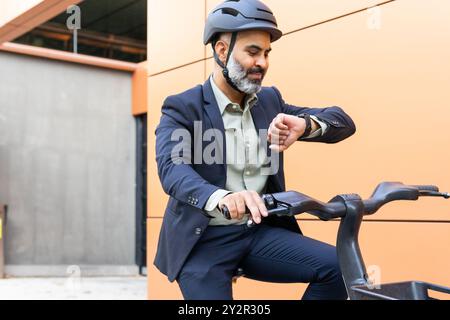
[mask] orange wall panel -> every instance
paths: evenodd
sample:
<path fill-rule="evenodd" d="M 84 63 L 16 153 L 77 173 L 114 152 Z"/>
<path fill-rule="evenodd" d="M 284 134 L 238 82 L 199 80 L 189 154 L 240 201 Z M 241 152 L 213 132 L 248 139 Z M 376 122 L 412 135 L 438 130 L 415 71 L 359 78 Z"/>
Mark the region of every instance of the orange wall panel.
<path fill-rule="evenodd" d="M 449 223 L 397 222 L 385 222 L 363 221 L 359 235 L 361 251 L 367 268 L 371 266 L 378 266 L 381 271 L 381 283 L 400 281 L 419 280 L 450 286 L 450 259 L 448 259 L 450 252 L 448 245 L 450 241 Z M 339 221 L 326 222 L 318 221 L 301 221 L 300 225 L 304 234 L 310 237 L 335 245 Z"/>
<path fill-rule="evenodd" d="M 205 19 L 205 0 L 180 1 L 172 0 L 165 1 L 155 0 L 148 0 L 148 42 L 149 74 L 151 75 L 160 72 L 204 58 L 204 47 L 202 43 L 203 30 Z"/>
<path fill-rule="evenodd" d="M 147 113 L 148 105 L 148 80 L 147 61 L 138 64 L 136 69 L 133 74 L 132 81 L 132 113 L 134 116 Z"/>
<path fill-rule="evenodd" d="M 166 276 L 161 273 L 153 264 L 154 257 L 155 257 L 159 234 L 162 222 L 162 218 L 147 218 L 147 268 L 148 290 L 148 299 L 153 300 L 165 300 L 182 299 L 182 295 L 176 282 L 170 283 Z"/>
<path fill-rule="evenodd" d="M 443 169 L 445 164 L 450 162 L 450 110 L 446 104 L 450 99 L 448 87 L 450 80 L 450 25 L 446 23 L 450 10 L 450 3 L 443 4 L 439 1 L 425 2 L 415 0 L 406 2 L 398 1 L 382 7 L 381 30 L 371 30 L 366 27 L 365 15 L 358 14 L 284 37 L 273 45 L 270 70 L 265 85 L 277 85 L 288 103 L 306 106 L 324 106 L 339 105 L 352 116 L 357 126 L 357 133 L 346 141 L 333 145 L 299 143 L 286 152 L 287 184 L 289 189 L 298 189 L 319 199 L 326 200 L 339 193 L 356 192 L 368 197 L 379 181 L 400 181 L 413 184 L 436 184 L 444 190 L 450 190 L 450 172 Z M 401 203 L 388 205 L 383 211 L 382 219 L 428 219 L 449 220 L 450 203 L 437 199 L 424 199 L 415 203 Z"/>

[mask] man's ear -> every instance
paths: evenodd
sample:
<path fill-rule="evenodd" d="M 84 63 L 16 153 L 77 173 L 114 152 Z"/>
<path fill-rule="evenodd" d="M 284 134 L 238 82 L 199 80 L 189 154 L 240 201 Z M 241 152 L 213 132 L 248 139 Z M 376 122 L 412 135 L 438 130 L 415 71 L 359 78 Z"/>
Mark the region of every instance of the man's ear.
<path fill-rule="evenodd" d="M 214 49 L 220 61 L 225 64 L 227 55 L 228 53 L 228 49 L 229 45 L 223 40 L 219 39 L 215 44 L 215 45 Z"/>

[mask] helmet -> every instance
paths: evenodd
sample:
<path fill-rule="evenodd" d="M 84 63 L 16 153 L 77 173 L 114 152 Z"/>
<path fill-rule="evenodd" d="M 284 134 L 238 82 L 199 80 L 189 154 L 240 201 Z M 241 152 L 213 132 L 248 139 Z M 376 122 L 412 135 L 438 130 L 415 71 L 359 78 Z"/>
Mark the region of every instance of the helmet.
<path fill-rule="evenodd" d="M 272 42 L 281 38 L 282 32 L 278 29 L 276 19 L 271 10 L 259 0 L 227 0 L 215 8 L 208 16 L 205 27 L 203 41 L 205 45 L 214 41 L 217 34 L 227 32 L 236 32 L 248 30 L 264 30 L 270 33 Z"/>
<path fill-rule="evenodd" d="M 234 47 L 237 37 L 237 33 L 241 31 L 252 30 L 262 30 L 270 33 L 272 43 L 282 37 L 282 32 L 278 29 L 276 19 L 270 9 L 259 0 L 227 0 L 219 5 L 209 14 L 205 25 L 203 41 L 205 45 L 212 43 L 214 54 L 214 58 L 217 63 L 222 69 L 223 75 L 229 85 L 237 91 L 243 93 L 233 81 L 230 77 L 227 65 Z M 214 49 L 218 34 L 227 32 L 232 33 L 227 57 L 225 63 L 220 60 Z"/>

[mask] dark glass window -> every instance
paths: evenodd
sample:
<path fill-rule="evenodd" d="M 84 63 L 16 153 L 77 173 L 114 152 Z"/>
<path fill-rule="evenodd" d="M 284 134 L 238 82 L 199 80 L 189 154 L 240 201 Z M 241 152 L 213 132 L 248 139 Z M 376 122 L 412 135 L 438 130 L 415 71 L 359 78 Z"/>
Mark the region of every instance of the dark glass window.
<path fill-rule="evenodd" d="M 81 29 L 77 31 L 77 45 L 78 53 L 82 54 L 132 62 L 139 62 L 147 60 L 147 0 L 86 0 L 78 4 L 81 11 Z M 47 48 L 73 52 L 73 31 L 67 28 L 66 22 L 70 15 L 64 12 L 49 21 L 39 26 L 15 40 L 13 42 Z"/>

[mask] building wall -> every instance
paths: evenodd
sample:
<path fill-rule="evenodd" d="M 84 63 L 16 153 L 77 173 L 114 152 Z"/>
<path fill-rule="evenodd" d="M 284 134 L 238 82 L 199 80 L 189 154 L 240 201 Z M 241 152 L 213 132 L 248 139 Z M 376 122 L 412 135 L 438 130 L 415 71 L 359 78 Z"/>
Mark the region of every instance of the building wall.
<path fill-rule="evenodd" d="M 33 267 L 43 266 L 37 273 L 60 273 L 68 265 L 79 265 L 91 269 L 95 266 L 133 266 L 135 254 L 135 122 L 131 112 L 132 91 L 131 86 L 132 73 L 111 70 L 8 53 L 0 52 L 0 164 L 0 202 L 9 205 L 6 235 L 6 260 L 10 273 L 33 273 Z M 116 269 L 117 274 L 126 272 Z"/>
<path fill-rule="evenodd" d="M 450 172 L 444 168 L 450 161 L 450 117 L 448 84 L 450 80 L 450 26 L 447 18 L 450 13 L 450 3 L 437 0 L 425 1 L 415 0 L 390 2 L 374 10 L 352 13 L 383 1 L 347 1 L 265 0 L 278 17 L 280 27 L 285 33 L 295 31 L 273 44 L 270 70 L 264 85 L 276 85 L 290 104 L 319 107 L 338 105 L 354 118 L 358 132 L 346 141 L 333 145 L 313 143 L 298 143 L 286 152 L 285 168 L 288 189 L 297 190 L 325 201 L 337 194 L 355 192 L 367 198 L 380 181 L 400 181 L 411 184 L 436 184 L 444 191 L 450 191 Z M 206 15 L 220 0 L 175 1 L 149 0 L 149 80 L 149 98 L 148 251 L 149 299 L 180 299 L 181 295 L 177 285 L 169 282 L 152 265 L 167 196 L 163 192 L 157 177 L 154 149 L 154 130 L 158 124 L 162 102 L 166 96 L 185 90 L 204 81 L 212 70 L 211 49 L 203 46 L 201 40 Z M 417 279 L 450 285 L 450 252 L 447 246 L 450 241 L 450 203 L 442 199 L 425 198 L 417 202 L 391 203 L 365 221 L 360 233 L 362 251 L 367 265 L 380 270 L 382 282 Z M 306 286 L 302 284 L 270 284 L 240 279 L 233 289 L 236 299 L 298 299 Z M 299 223 L 306 235 L 334 244 L 338 223 L 316 221 L 305 215 Z"/>
<path fill-rule="evenodd" d="M 10 0 L 4 0 L 0 2 L 0 27 L 17 17 L 21 14 L 44 1 L 42 0 L 24 0 L 20 1 Z"/>

